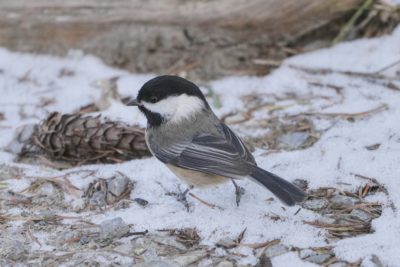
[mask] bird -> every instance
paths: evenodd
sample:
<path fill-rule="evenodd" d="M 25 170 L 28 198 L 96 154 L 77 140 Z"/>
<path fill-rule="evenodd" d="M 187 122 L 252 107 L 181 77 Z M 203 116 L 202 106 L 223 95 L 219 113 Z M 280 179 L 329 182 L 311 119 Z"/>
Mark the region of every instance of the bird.
<path fill-rule="evenodd" d="M 145 133 L 146 142 L 150 151 L 157 159 L 163 163 L 178 177 L 188 184 L 189 188 L 180 194 L 178 200 L 186 200 L 186 193 L 194 187 L 204 187 L 217 185 L 232 180 L 236 189 L 236 201 L 238 206 L 242 192 L 234 181 L 248 178 L 260 184 L 269 190 L 282 202 L 288 206 L 292 206 L 304 200 L 306 195 L 301 189 L 280 177 L 258 166 L 253 156 L 242 140 L 224 123 L 215 115 L 200 88 L 194 83 L 179 76 L 167 75 L 162 75 L 147 81 L 140 89 L 136 98 L 132 98 L 126 105 L 131 106 L 137 106 L 147 119 L 147 125 Z"/>

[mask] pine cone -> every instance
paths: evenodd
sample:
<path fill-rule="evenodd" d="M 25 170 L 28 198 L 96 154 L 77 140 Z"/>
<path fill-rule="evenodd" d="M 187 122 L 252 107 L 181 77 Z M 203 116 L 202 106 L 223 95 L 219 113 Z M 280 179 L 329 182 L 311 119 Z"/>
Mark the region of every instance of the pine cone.
<path fill-rule="evenodd" d="M 101 162 L 104 163 L 112 163 L 124 161 L 150 155 L 150 154 L 145 142 L 144 129 L 137 126 L 129 126 L 121 122 L 105 121 L 99 117 L 85 116 L 81 114 L 61 114 L 55 111 L 38 127 L 32 138 L 34 144 L 39 147 L 45 153 L 47 158 L 51 160 L 64 160 L 79 165 L 84 164 Z"/>

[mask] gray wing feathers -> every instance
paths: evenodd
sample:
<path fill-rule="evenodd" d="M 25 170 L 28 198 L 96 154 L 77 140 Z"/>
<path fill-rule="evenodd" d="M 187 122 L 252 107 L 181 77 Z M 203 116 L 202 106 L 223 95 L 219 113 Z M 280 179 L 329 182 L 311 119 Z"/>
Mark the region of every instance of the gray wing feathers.
<path fill-rule="evenodd" d="M 196 136 L 189 142 L 172 144 L 165 148 L 159 148 L 156 154 L 157 158 L 165 163 L 167 163 L 184 168 L 232 178 L 240 178 L 253 172 L 255 168 L 255 163 L 254 158 L 242 142 L 226 125 L 222 124 L 222 129 L 225 136 L 218 136 L 207 134 L 201 134 Z"/>
<path fill-rule="evenodd" d="M 245 160 L 250 163 L 256 164 L 255 160 L 253 156 L 246 146 L 244 144 L 240 138 L 227 126 L 223 123 L 221 123 L 224 132 L 227 139 L 237 150 L 238 152 L 241 156 L 243 160 Z"/>

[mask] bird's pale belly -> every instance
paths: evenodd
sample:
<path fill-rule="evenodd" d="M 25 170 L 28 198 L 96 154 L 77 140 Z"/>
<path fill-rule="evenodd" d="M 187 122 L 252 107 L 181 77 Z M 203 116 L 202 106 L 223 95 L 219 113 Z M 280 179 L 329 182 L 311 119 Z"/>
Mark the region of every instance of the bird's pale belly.
<path fill-rule="evenodd" d="M 229 181 L 229 179 L 225 177 L 217 175 L 208 174 L 196 171 L 185 169 L 171 165 L 167 164 L 166 165 L 174 174 L 187 183 L 196 187 L 201 187 L 212 186 L 223 183 Z"/>

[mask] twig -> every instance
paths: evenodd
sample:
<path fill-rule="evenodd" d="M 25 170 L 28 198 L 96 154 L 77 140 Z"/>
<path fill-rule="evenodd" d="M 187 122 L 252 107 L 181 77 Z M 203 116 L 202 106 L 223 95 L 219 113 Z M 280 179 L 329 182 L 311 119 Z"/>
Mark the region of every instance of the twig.
<path fill-rule="evenodd" d="M 321 87 L 325 87 L 335 90 L 337 94 L 340 94 L 343 89 L 343 87 L 342 86 L 338 86 L 333 84 L 317 82 L 318 81 L 310 81 L 309 84 L 315 86 Z"/>
<path fill-rule="evenodd" d="M 296 116 L 300 115 L 311 116 L 317 116 L 334 117 L 353 118 L 358 117 L 362 117 L 370 115 L 387 109 L 388 108 L 386 104 L 383 104 L 373 109 L 365 111 L 354 113 L 331 113 L 311 112 L 306 112 L 295 115 Z"/>
<path fill-rule="evenodd" d="M 324 262 L 322 266 L 329 266 L 334 263 L 338 261 L 338 257 L 337 259 L 334 255 L 333 257 L 328 260 L 329 261 Z"/>
<path fill-rule="evenodd" d="M 308 67 L 289 64 L 288 67 L 291 68 L 305 72 L 311 74 L 318 74 L 325 75 L 335 73 L 350 76 L 362 78 L 376 79 L 381 80 L 387 80 L 391 81 L 396 80 L 400 80 L 400 76 L 388 76 L 378 73 L 359 72 L 355 71 L 351 71 L 337 70 L 326 68 L 312 68 Z"/>
<path fill-rule="evenodd" d="M 236 243 L 239 244 L 240 244 L 244 237 L 245 233 L 247 229 L 247 226 L 238 236 L 235 240 Z"/>
<path fill-rule="evenodd" d="M 337 163 L 337 166 L 336 166 L 339 171 L 341 168 L 342 161 L 342 157 L 340 156 Z"/>
<path fill-rule="evenodd" d="M 377 74 L 378 74 L 385 71 L 386 70 L 387 70 L 399 64 L 400 64 L 400 59 L 398 60 L 397 60 L 394 62 L 382 68 L 375 72 Z"/>
<path fill-rule="evenodd" d="M 378 182 L 376 178 L 368 177 L 360 174 L 352 173 L 351 174 L 358 178 L 361 178 L 362 179 L 371 181 L 374 185 L 378 186 L 379 189 L 387 195 L 388 195 L 388 193 L 387 189 Z"/>
<path fill-rule="evenodd" d="M 80 189 L 71 183 L 71 182 L 65 175 L 63 178 L 65 181 L 68 188 L 71 189 L 78 191 L 81 191 L 81 189 Z"/>
<path fill-rule="evenodd" d="M 344 225 L 342 224 L 338 224 L 324 223 L 316 221 L 315 222 L 309 221 L 303 221 L 303 223 L 314 226 L 319 228 L 323 228 L 331 232 L 332 235 L 332 232 L 356 232 L 361 231 L 361 232 L 365 231 L 365 229 L 369 227 L 369 223 L 367 222 L 360 222 L 352 223 Z"/>
<path fill-rule="evenodd" d="M 135 235 L 143 235 L 143 236 L 147 234 L 148 234 L 149 231 L 147 230 L 143 231 L 133 232 L 130 232 L 123 236 L 126 237 L 132 236 Z"/>
<path fill-rule="evenodd" d="M 82 235 L 78 235 L 80 236 L 75 236 L 65 240 L 60 243 L 64 244 L 68 244 L 78 242 L 82 237 Z"/>
<path fill-rule="evenodd" d="M 260 59 L 253 59 L 252 62 L 257 65 L 260 65 L 272 67 L 276 68 L 280 66 L 282 62 L 282 60 L 263 59 L 259 58 Z"/>
<path fill-rule="evenodd" d="M 273 239 L 275 240 L 259 243 L 243 244 L 238 245 L 241 246 L 242 246 L 251 248 L 256 249 L 268 247 L 278 244 L 282 240 L 278 239 Z"/>
<path fill-rule="evenodd" d="M 32 191 L 47 183 L 54 185 L 54 186 L 67 191 L 71 194 L 73 194 L 77 196 L 77 191 L 81 191 L 82 190 L 78 188 L 72 184 L 70 182 L 65 176 L 65 182 L 64 180 L 56 179 L 51 180 L 46 178 L 42 179 L 40 178 L 35 181 L 28 187 L 19 192 L 19 193 L 23 193 L 28 191 Z"/>
<path fill-rule="evenodd" d="M 385 266 L 381 261 L 378 256 L 377 256 L 374 254 L 373 253 L 371 260 L 377 267 L 383 267 Z"/>
<path fill-rule="evenodd" d="M 23 221 L 60 221 L 66 219 L 81 219 L 80 217 L 64 216 L 55 215 L 49 216 L 28 216 L 30 217 L 11 215 L 1 215 L 1 220 Z"/>
<path fill-rule="evenodd" d="M 224 210 L 223 208 L 214 204 L 209 203 L 201 199 L 197 196 L 190 192 L 189 194 L 188 192 L 189 195 L 197 200 L 203 204 L 213 209 L 217 208 L 222 211 L 223 210 Z"/>
<path fill-rule="evenodd" d="M 345 25 L 341 30 L 337 36 L 333 41 L 333 44 L 335 44 L 343 40 L 348 34 L 354 26 L 359 17 L 364 13 L 364 11 L 368 10 L 372 4 L 373 4 L 374 0 L 366 0 L 357 10 L 356 12 Z"/>
<path fill-rule="evenodd" d="M 41 162 L 42 163 L 46 166 L 55 169 L 66 169 L 71 168 L 71 165 L 66 163 L 53 161 L 49 160 L 49 159 L 42 155 L 39 155 L 38 158 Z M 45 149 L 43 145 L 38 145 L 43 149 Z"/>
<path fill-rule="evenodd" d="M 72 174 L 76 174 L 84 172 L 85 172 L 89 173 L 87 175 L 82 177 L 83 178 L 87 178 L 87 177 L 92 175 L 97 171 L 93 170 L 83 169 L 81 170 L 76 170 L 65 173 L 60 175 L 54 176 L 45 177 L 33 176 L 26 176 L 26 178 L 42 178 L 52 180 L 52 179 L 61 178 L 72 175 Z"/>
<path fill-rule="evenodd" d="M 26 230 L 27 230 L 27 232 L 31 239 L 41 247 L 42 247 L 42 245 L 39 241 L 33 234 L 31 231 L 29 225 Z"/>
<path fill-rule="evenodd" d="M 300 208 L 293 214 L 296 215 L 301 211 L 301 208 Z"/>
<path fill-rule="evenodd" d="M 400 90 L 400 86 L 395 83 L 391 81 L 382 81 L 378 80 L 368 79 L 368 82 L 382 86 L 388 88 L 390 90 L 399 92 Z"/>

